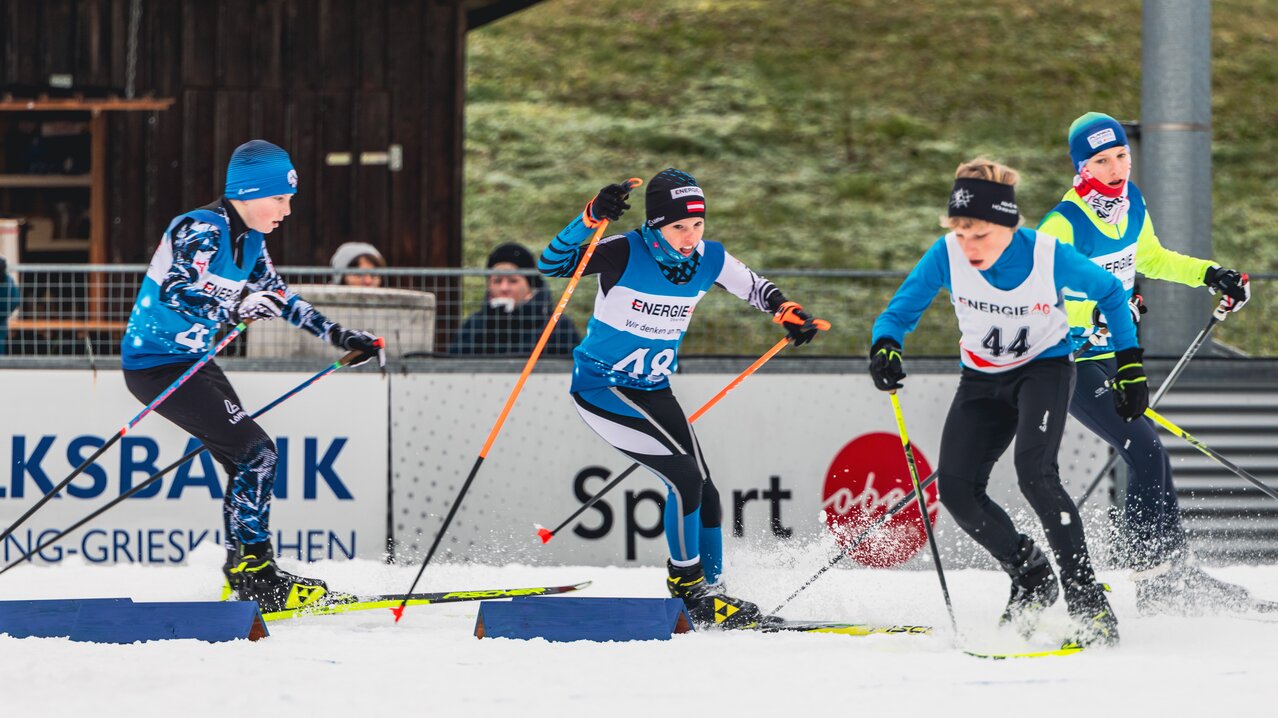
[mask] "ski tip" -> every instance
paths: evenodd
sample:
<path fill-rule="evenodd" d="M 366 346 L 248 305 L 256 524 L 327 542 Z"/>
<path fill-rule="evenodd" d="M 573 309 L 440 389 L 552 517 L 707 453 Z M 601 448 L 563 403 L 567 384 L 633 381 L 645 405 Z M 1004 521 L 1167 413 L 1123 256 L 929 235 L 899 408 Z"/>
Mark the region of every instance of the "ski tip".
<path fill-rule="evenodd" d="M 546 544 L 554 537 L 554 533 L 543 526 L 535 524 L 537 530 L 537 534 L 540 539 L 542 544 Z"/>
<path fill-rule="evenodd" d="M 405 609 L 405 605 L 399 605 L 401 606 L 393 607 L 390 609 L 394 617 L 394 622 L 398 623 L 402 617 Z"/>

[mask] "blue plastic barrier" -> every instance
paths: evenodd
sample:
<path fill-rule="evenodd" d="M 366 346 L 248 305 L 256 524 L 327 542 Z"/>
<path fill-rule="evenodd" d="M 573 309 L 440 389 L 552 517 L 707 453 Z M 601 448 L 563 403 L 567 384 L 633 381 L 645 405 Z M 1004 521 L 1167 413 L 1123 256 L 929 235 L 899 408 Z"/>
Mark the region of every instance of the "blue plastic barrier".
<path fill-rule="evenodd" d="M 485 601 L 480 604 L 474 635 L 479 638 L 498 637 L 522 639 L 541 638 L 552 641 L 602 641 L 669 640 L 673 634 L 691 631 L 693 627 L 682 601 L 677 599 L 550 597 L 519 597 L 509 601 Z"/>
<path fill-rule="evenodd" d="M 103 598 L 99 599 L 31 600 L 15 601 L 0 601 L 0 633 L 16 638 L 39 637 L 69 637 L 82 606 L 93 604 L 132 604 L 131 598 Z"/>
<path fill-rule="evenodd" d="M 218 642 L 240 639 L 256 640 L 269 636 L 256 602 L 177 602 L 135 603 L 129 598 L 0 602 L 0 632 L 15 637 L 68 637 L 74 641 L 109 643 L 131 643 L 150 640 L 189 639 Z"/>

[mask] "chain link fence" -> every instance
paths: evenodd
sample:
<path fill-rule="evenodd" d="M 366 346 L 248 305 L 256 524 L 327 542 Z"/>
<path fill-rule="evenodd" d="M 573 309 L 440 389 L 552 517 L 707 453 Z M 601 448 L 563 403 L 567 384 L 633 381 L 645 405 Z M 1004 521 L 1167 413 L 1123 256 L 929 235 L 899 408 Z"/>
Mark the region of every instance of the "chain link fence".
<path fill-rule="evenodd" d="M 540 291 L 544 311 L 521 323 L 500 302 L 490 306 L 487 291 L 489 278 L 508 275 L 539 276 L 533 270 L 497 272 L 481 269 L 367 269 L 350 278 L 330 268 L 279 268 L 292 288 L 332 319 L 350 327 L 370 330 L 388 338 L 391 356 L 405 358 L 444 356 L 526 356 L 566 285 L 566 279 L 545 279 Z M 25 265 L 8 268 L 16 284 L 6 341 L 0 331 L 0 353 L 23 357 L 118 357 L 122 337 L 146 267 L 142 265 Z M 896 271 L 794 269 L 762 272 L 813 314 L 831 321 L 833 329 L 803 351 L 806 356 L 863 356 L 868 349 L 871 326 L 907 273 Z M 770 319 L 727 292 L 715 290 L 700 302 L 680 355 L 685 356 L 753 356 L 774 343 L 782 331 Z M 226 349 L 228 355 L 262 359 L 331 355 L 332 349 L 279 321 L 250 326 L 246 337 Z M 1225 341 L 1255 356 L 1278 355 L 1264 326 L 1274 307 L 1267 289 L 1278 275 L 1253 275 L 1254 305 L 1230 321 Z M 957 357 L 957 328 L 946 292 L 941 292 L 909 340 L 910 355 Z M 587 277 L 563 317 L 583 337 L 593 304 L 596 282 Z M 464 324 L 471 319 L 484 322 L 494 335 L 479 347 L 458 338 Z M 570 346 L 549 349 L 548 355 L 569 353 Z M 0 305 L 7 296 L 0 290 Z"/>

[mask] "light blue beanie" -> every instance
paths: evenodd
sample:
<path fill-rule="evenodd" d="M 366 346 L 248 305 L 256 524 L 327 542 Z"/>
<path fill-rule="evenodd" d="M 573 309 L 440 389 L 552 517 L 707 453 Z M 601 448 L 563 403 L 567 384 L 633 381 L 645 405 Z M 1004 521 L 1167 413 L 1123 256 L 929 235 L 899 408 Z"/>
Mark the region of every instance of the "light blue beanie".
<path fill-rule="evenodd" d="M 265 140 L 251 140 L 236 148 L 228 164 L 224 197 L 231 199 L 245 200 L 297 193 L 298 176 L 287 151 Z"/>
<path fill-rule="evenodd" d="M 1071 158 L 1077 172 L 1094 155 L 1109 148 L 1128 145 L 1128 139 L 1123 127 L 1118 121 L 1106 114 L 1094 112 L 1089 112 L 1074 120 L 1069 129 L 1069 147 Z"/>

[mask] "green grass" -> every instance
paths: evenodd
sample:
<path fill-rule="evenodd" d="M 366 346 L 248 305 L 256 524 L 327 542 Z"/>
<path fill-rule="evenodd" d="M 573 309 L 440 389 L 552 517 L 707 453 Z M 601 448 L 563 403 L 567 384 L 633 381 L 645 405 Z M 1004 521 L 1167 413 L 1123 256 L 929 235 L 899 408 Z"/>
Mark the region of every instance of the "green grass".
<path fill-rule="evenodd" d="M 940 233 L 937 225 L 956 164 L 980 154 L 1011 164 L 1023 173 L 1018 199 L 1031 223 L 1054 205 L 1072 178 L 1064 136 L 1070 120 L 1089 109 L 1124 119 L 1140 117 L 1140 3 L 1136 1 L 1042 3 L 1004 0 L 897 3 L 842 0 L 645 0 L 550 0 L 469 34 L 464 225 L 465 264 L 480 267 L 492 246 L 515 239 L 538 251 L 603 184 L 677 165 L 705 185 L 710 202 L 707 232 L 753 268 L 907 269 Z M 1213 4 L 1214 239 L 1218 261 L 1253 272 L 1278 271 L 1278 101 L 1278 3 L 1219 0 Z M 803 291 L 787 292 L 844 327 L 839 353 L 865 350 L 871 320 L 892 287 L 847 288 L 809 282 Z M 1254 353 L 1278 354 L 1278 333 L 1264 331 L 1264 312 L 1243 312 L 1220 331 L 1221 338 Z M 722 349 L 689 343 L 688 350 L 754 353 L 769 328 L 744 311 L 740 347 Z M 938 330 L 911 338 L 915 352 L 953 353 L 954 334 Z M 587 293 L 569 311 L 581 324 L 591 305 Z M 628 228 L 643 214 L 641 198 L 621 224 Z"/>

